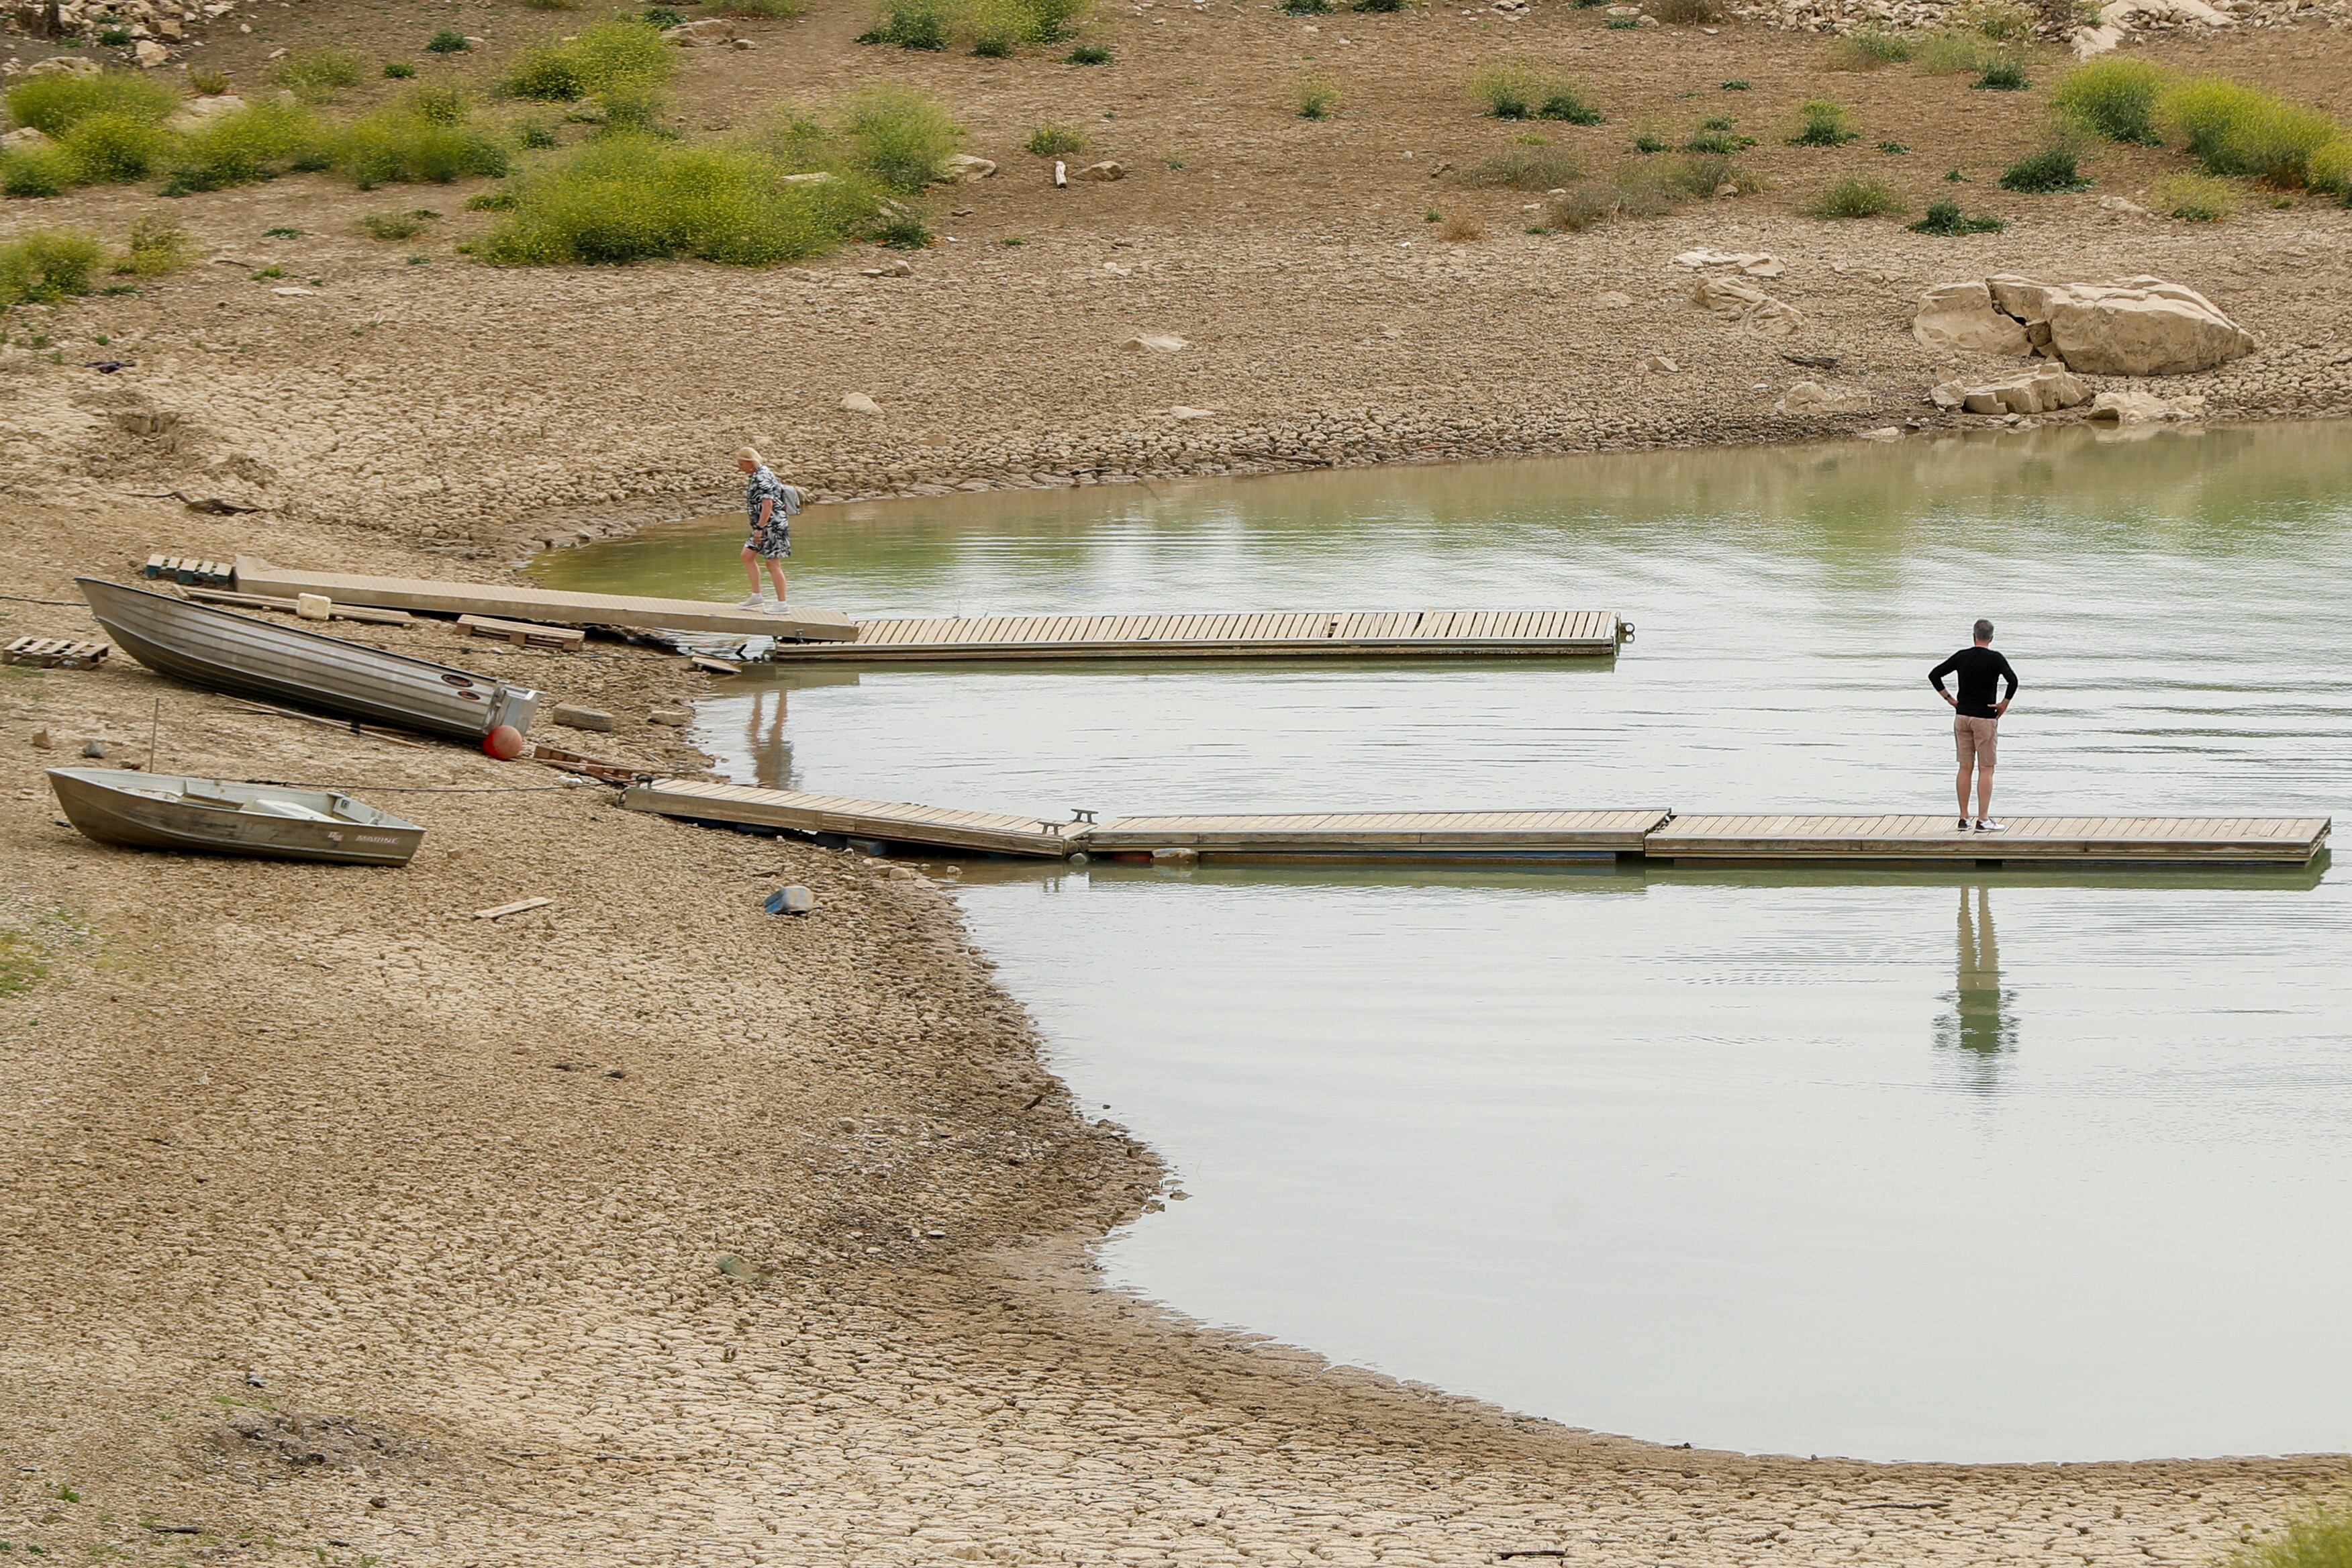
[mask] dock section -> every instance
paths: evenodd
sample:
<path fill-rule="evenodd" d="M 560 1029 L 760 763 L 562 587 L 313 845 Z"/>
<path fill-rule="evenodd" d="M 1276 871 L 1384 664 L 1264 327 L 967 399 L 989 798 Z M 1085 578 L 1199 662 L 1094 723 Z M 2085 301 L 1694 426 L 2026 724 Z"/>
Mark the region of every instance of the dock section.
<path fill-rule="evenodd" d="M 1064 858 L 1084 847 L 1085 823 L 1055 823 L 1034 818 L 670 778 L 628 787 L 621 797 L 625 807 L 694 821 L 768 827 L 814 835 L 828 835 L 1022 857 Z"/>
<path fill-rule="evenodd" d="M 1420 859 L 1604 858 L 1641 854 L 1646 836 L 1670 819 L 1663 807 L 1627 810 L 1360 813 L 1324 815 L 1134 816 L 1115 819 L 1095 826 L 1084 845 L 1090 853 L 1108 855 L 1178 851 L 1220 856 L 1402 858 Z"/>
<path fill-rule="evenodd" d="M 2316 857 L 2329 834 L 2330 819 L 2323 817 L 2048 816 L 2011 817 L 2001 833 L 1960 832 L 1950 816 L 1692 815 L 1676 816 L 1644 840 L 1645 857 L 1676 860 L 1874 863 L 1933 865 L 2148 863 L 2172 865 L 2305 865 Z"/>
<path fill-rule="evenodd" d="M 679 779 L 659 779 L 626 789 L 624 805 L 674 817 L 932 848 L 1056 859 L 1080 855 L 1149 857 L 1156 852 L 1206 858 L 1312 858 L 1439 862 L 1625 858 L 1654 861 L 1965 868 L 2041 865 L 2242 868 L 2307 866 L 2326 847 L 2331 821 L 2324 817 L 2014 817 L 2002 834 L 1961 833 L 1942 816 L 1676 816 L 1664 809 L 1161 816 L 1069 822 Z"/>
<path fill-rule="evenodd" d="M 1632 628 L 1612 612 L 1558 610 L 1486 611 L 1422 610 L 1386 612 L 1296 612 L 992 616 L 877 620 L 859 623 L 850 639 L 824 642 L 779 642 L 767 657 L 771 662 L 938 662 L 997 659 L 1275 657 L 1614 656 Z"/>
<path fill-rule="evenodd" d="M 528 586 L 387 577 L 279 568 L 257 556 L 240 555 L 236 560 L 236 586 L 238 593 L 291 599 L 304 594 L 322 595 L 339 605 L 366 605 L 451 616 L 468 615 L 513 621 L 718 634 L 734 637 L 846 642 L 858 636 L 858 627 L 846 616 L 828 610 L 797 609 L 782 616 L 705 601 L 563 591 Z"/>

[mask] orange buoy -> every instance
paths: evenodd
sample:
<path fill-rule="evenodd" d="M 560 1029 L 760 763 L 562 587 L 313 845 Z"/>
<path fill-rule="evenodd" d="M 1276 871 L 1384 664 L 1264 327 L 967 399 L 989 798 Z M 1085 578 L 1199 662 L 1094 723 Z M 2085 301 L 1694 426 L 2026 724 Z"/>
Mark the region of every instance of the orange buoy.
<path fill-rule="evenodd" d="M 495 760 L 510 760 L 522 754 L 525 743 L 521 731 L 509 724 L 500 724 L 490 730 L 481 742 L 481 751 Z"/>

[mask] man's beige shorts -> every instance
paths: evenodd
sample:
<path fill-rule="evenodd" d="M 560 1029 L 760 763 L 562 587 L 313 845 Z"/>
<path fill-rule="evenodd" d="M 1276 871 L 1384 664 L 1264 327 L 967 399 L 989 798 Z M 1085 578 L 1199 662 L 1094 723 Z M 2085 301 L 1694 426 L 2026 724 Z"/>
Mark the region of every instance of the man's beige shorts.
<path fill-rule="evenodd" d="M 1962 770 L 1975 767 L 1992 768 L 1996 763 L 1998 720 L 1994 718 L 1956 715 L 1954 728 L 1958 763 Z"/>

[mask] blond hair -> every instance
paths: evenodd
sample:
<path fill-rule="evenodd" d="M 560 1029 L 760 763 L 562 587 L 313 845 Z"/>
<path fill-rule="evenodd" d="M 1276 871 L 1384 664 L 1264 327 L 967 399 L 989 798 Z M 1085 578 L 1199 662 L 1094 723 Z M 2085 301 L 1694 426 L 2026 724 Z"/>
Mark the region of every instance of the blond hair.
<path fill-rule="evenodd" d="M 736 450 L 735 456 L 738 460 L 749 460 L 761 467 L 766 466 L 761 454 L 754 448 L 749 446 L 742 446 Z"/>

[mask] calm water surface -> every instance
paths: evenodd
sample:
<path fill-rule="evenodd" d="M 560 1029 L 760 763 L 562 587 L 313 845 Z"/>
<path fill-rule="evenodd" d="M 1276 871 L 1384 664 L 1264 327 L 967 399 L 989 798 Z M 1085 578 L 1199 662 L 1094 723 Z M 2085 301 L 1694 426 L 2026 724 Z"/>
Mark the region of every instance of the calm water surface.
<path fill-rule="evenodd" d="M 1162 1151 L 1189 1196 L 1113 1238 L 1111 1275 L 1185 1311 L 1578 1425 L 1703 1446 L 1887 1458 L 2039 1460 L 2352 1447 L 2352 899 L 2339 875 L 1599 871 L 998 870 L 972 865 L 960 898 L 1082 1098 Z M 1985 613 L 2026 683 L 2003 732 L 2001 812 L 2352 812 L 2352 428 L 2321 426 L 2105 439 L 2050 431 L 1982 441 L 1606 458 L 822 509 L 797 527 L 793 597 L 857 614 L 1538 605 L 1618 609 L 1641 633 L 1615 666 L 1512 662 L 1273 667 L 1109 665 L 839 671 L 745 681 L 701 710 L 701 739 L 744 781 L 1013 811 L 1666 805 L 1684 810 L 1947 809 L 1949 718 L 1922 678 Z M 721 521 L 550 559 L 549 583 L 736 597 L 738 523 Z"/>

